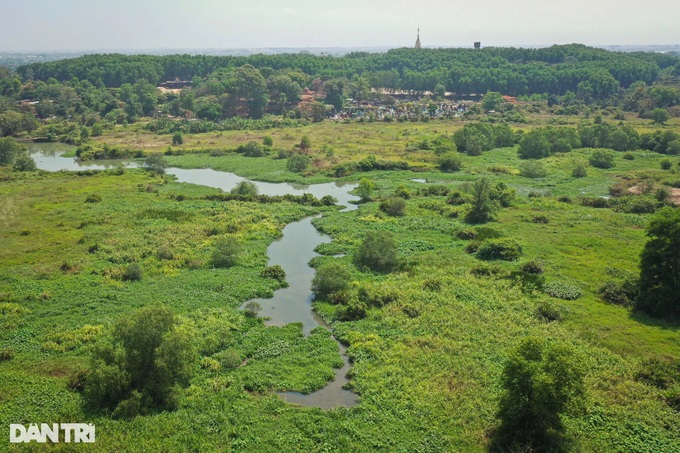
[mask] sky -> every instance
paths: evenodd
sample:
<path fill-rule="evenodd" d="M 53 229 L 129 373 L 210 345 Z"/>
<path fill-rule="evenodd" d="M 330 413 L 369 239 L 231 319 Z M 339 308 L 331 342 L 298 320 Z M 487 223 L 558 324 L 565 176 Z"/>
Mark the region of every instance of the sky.
<path fill-rule="evenodd" d="M 0 52 L 179 49 L 223 49 L 289 47 L 409 47 L 415 45 L 416 29 L 420 27 L 423 46 L 445 47 L 472 46 L 473 41 L 481 41 L 484 46 L 537 45 L 580 43 L 591 45 L 680 45 L 680 7 L 677 0 L 470 0 L 240 0 L 0 0 Z"/>

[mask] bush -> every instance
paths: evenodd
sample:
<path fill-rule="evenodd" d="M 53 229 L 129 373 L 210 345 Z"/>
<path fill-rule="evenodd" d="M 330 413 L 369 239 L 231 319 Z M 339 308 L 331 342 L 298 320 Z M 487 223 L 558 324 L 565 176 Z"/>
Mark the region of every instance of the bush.
<path fill-rule="evenodd" d="M 536 310 L 536 316 L 540 319 L 550 322 L 559 321 L 563 320 L 564 316 L 561 309 L 556 305 L 549 302 L 550 301 L 543 300 L 538 303 Z"/>
<path fill-rule="evenodd" d="M 242 251 L 242 248 L 238 240 L 234 237 L 229 237 L 221 238 L 216 243 L 212 255 L 211 261 L 214 267 L 230 267 L 234 265 L 238 262 L 238 258 Z"/>
<path fill-rule="evenodd" d="M 151 154 L 145 158 L 143 167 L 148 171 L 155 174 L 160 175 L 164 174 L 166 169 L 168 165 L 166 160 L 164 156 L 160 154 Z"/>
<path fill-rule="evenodd" d="M 256 184 L 252 182 L 248 181 L 240 181 L 235 187 L 231 189 L 230 193 L 233 195 L 254 196 L 258 195 L 258 189 Z"/>
<path fill-rule="evenodd" d="M 672 164 L 670 160 L 666 159 L 663 159 L 660 163 L 661 169 L 665 170 L 669 170 L 672 168 Z"/>
<path fill-rule="evenodd" d="M 349 289 L 351 275 L 345 267 L 335 263 L 331 263 L 323 266 L 318 269 L 312 281 L 311 289 L 317 299 L 322 299 L 327 300 L 332 294 Z"/>
<path fill-rule="evenodd" d="M 102 201 L 102 197 L 98 194 L 94 193 L 95 194 L 88 194 L 86 197 L 85 202 L 88 203 L 97 203 Z"/>
<path fill-rule="evenodd" d="M 183 137 L 181 132 L 177 132 L 173 135 L 172 140 L 172 144 L 175 145 L 182 145 L 183 143 Z"/>
<path fill-rule="evenodd" d="M 227 349 L 213 355 L 213 358 L 217 360 L 225 369 L 229 370 L 234 369 L 240 366 L 243 362 L 243 361 L 239 352 L 233 349 Z"/>
<path fill-rule="evenodd" d="M 32 172 L 38 170 L 34 159 L 29 156 L 28 153 L 24 152 L 19 154 L 14 161 L 13 170 L 19 172 Z"/>
<path fill-rule="evenodd" d="M 236 148 L 236 152 L 240 153 L 247 157 L 263 157 L 267 155 L 268 151 L 263 145 L 255 141 L 251 141 L 244 145 L 241 145 Z"/>
<path fill-rule="evenodd" d="M 572 176 L 576 178 L 580 178 L 587 177 L 587 169 L 585 165 L 581 164 L 580 164 L 576 166 L 572 172 Z"/>
<path fill-rule="evenodd" d="M 357 189 L 357 192 L 362 202 L 370 201 L 372 192 L 375 188 L 375 183 L 371 180 L 367 178 L 362 178 L 359 182 Z"/>
<path fill-rule="evenodd" d="M 267 147 L 272 147 L 273 145 L 273 138 L 270 136 L 264 136 L 263 139 L 262 144 Z"/>
<path fill-rule="evenodd" d="M 539 260 L 532 260 L 524 262 L 520 266 L 520 270 L 522 273 L 535 275 L 539 275 L 544 272 L 543 267 L 543 263 Z"/>
<path fill-rule="evenodd" d="M 438 160 L 439 167 L 441 171 L 446 172 L 450 172 L 459 171 L 462 167 L 462 160 L 461 156 L 457 153 L 451 152 L 447 152 L 441 156 Z"/>
<path fill-rule="evenodd" d="M 287 169 L 292 172 L 300 173 L 306 170 L 311 161 L 310 157 L 302 154 L 294 154 L 288 158 L 287 165 Z"/>
<path fill-rule="evenodd" d="M 126 267 L 121 279 L 125 281 L 139 281 L 142 277 L 142 271 L 141 266 L 137 263 L 131 263 Z"/>
<path fill-rule="evenodd" d="M 517 241 L 510 239 L 490 239 L 481 243 L 478 248 L 476 254 L 477 257 L 484 260 L 495 260 L 514 261 L 519 259 L 522 254 L 522 247 Z"/>
<path fill-rule="evenodd" d="M 628 160 L 635 160 L 635 155 L 633 153 L 629 152 L 628 152 L 623 155 L 623 159 Z"/>
<path fill-rule="evenodd" d="M 519 165 L 521 177 L 522 176 L 535 179 L 539 178 L 543 178 L 547 176 L 548 172 L 544 165 L 539 162 L 533 161 L 529 161 L 523 162 Z"/>
<path fill-rule="evenodd" d="M 606 302 L 613 304 L 627 307 L 632 305 L 637 297 L 638 289 L 638 284 L 636 280 L 628 279 L 617 282 L 606 282 L 599 290 L 600 297 Z"/>
<path fill-rule="evenodd" d="M 472 190 L 472 198 L 471 207 L 466 216 L 466 221 L 470 223 L 485 223 L 492 220 L 498 209 L 498 203 L 491 199 L 491 191 L 492 191 L 490 183 L 487 178 L 482 178 L 474 183 Z"/>
<path fill-rule="evenodd" d="M 612 168 L 614 165 L 614 152 L 607 150 L 594 150 L 589 159 L 590 165 L 597 168 L 606 169 Z"/>
<path fill-rule="evenodd" d="M 284 283 L 286 278 L 286 274 L 284 269 L 279 265 L 274 265 L 264 268 L 260 275 L 265 278 L 269 278 L 277 280 L 282 283 Z"/>
<path fill-rule="evenodd" d="M 544 291 L 551 296 L 559 299 L 568 300 L 575 300 L 581 297 L 582 293 L 580 289 L 576 286 L 560 282 L 552 282 L 545 285 Z"/>
<path fill-rule="evenodd" d="M 541 215 L 533 217 L 532 222 L 538 224 L 548 224 L 549 222 L 549 218 L 546 216 L 544 215 Z"/>
<path fill-rule="evenodd" d="M 360 268 L 366 268 L 376 272 L 390 272 L 396 269 L 398 265 L 397 246 L 394 237 L 391 233 L 384 231 L 373 231 L 367 233 L 364 239 L 354 252 L 354 262 Z"/>
<path fill-rule="evenodd" d="M 394 217 L 401 216 L 405 215 L 406 202 L 403 198 L 397 197 L 390 197 L 380 203 L 379 209 L 389 215 Z"/>
<path fill-rule="evenodd" d="M 160 247 L 157 251 L 156 255 L 159 260 L 172 260 L 174 257 L 174 252 L 168 247 Z"/>

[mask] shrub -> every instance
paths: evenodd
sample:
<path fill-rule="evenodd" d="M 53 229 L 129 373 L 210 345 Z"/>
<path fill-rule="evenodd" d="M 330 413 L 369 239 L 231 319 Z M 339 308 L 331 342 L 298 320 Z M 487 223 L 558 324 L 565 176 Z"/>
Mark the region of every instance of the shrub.
<path fill-rule="evenodd" d="M 457 232 L 456 235 L 459 239 L 466 240 L 473 240 L 477 238 L 477 231 L 473 229 L 465 229 Z"/>
<path fill-rule="evenodd" d="M 263 139 L 262 144 L 267 147 L 272 147 L 273 145 L 273 139 L 272 137 L 267 135 L 268 136 L 264 136 Z"/>
<path fill-rule="evenodd" d="M 672 164 L 670 160 L 666 159 L 663 159 L 660 163 L 661 169 L 665 170 L 669 170 L 672 168 Z"/>
<path fill-rule="evenodd" d="M 441 171 L 446 172 L 450 172 L 459 171 L 462 167 L 462 160 L 461 156 L 457 153 L 451 152 L 447 152 L 441 156 L 438 160 L 439 167 Z"/>
<path fill-rule="evenodd" d="M 238 262 L 238 258 L 242 251 L 242 248 L 238 240 L 234 237 L 229 236 L 218 240 L 213 251 L 211 261 L 214 267 L 230 267 L 234 265 Z"/>
<path fill-rule="evenodd" d="M 539 260 L 531 260 L 525 262 L 520 265 L 520 271 L 526 274 L 539 275 L 544 272 L 543 267 L 543 263 Z"/>
<path fill-rule="evenodd" d="M 14 349 L 10 348 L 4 348 L 0 350 L 0 362 L 12 360 L 14 358 L 15 354 Z"/>
<path fill-rule="evenodd" d="M 510 239 L 490 239 L 481 243 L 476 253 L 477 257 L 484 260 L 495 260 L 514 261 L 519 259 L 522 254 L 522 247 L 517 241 Z"/>
<path fill-rule="evenodd" d="M 160 175 L 164 174 L 166 169 L 168 165 L 166 160 L 164 156 L 160 154 L 151 154 L 145 158 L 143 167 L 148 171 L 155 174 Z"/>
<path fill-rule="evenodd" d="M 635 375 L 635 379 L 637 380 L 656 387 L 660 389 L 667 389 L 680 382 L 680 360 L 674 360 L 666 358 L 653 357 L 644 361 Z"/>
<path fill-rule="evenodd" d="M 390 232 L 382 231 L 372 231 L 367 233 L 364 239 L 354 252 L 354 261 L 357 266 L 361 268 L 366 268 L 376 272 L 390 272 L 398 267 L 397 246 L 394 237 Z"/>
<path fill-rule="evenodd" d="M 285 282 L 286 276 L 285 270 L 279 265 L 275 265 L 264 268 L 260 275 L 265 278 L 269 278 L 277 280 L 282 283 Z"/>
<path fill-rule="evenodd" d="M 535 161 L 529 161 L 525 162 L 522 162 L 519 167 L 521 176 L 535 179 L 539 178 L 543 178 L 547 176 L 548 172 L 544 165 L 539 162 Z"/>
<path fill-rule="evenodd" d="M 156 255 L 159 260 L 172 260 L 174 257 L 174 252 L 168 247 L 160 247 L 157 252 Z"/>
<path fill-rule="evenodd" d="M 318 269 L 312 281 L 311 289 L 317 299 L 328 299 L 332 294 L 349 289 L 351 275 L 345 267 L 335 263 L 331 263 L 323 266 Z"/>
<path fill-rule="evenodd" d="M 484 264 L 480 265 L 473 266 L 470 270 L 470 274 L 476 277 L 489 277 L 502 275 L 504 273 L 503 269 L 496 265 L 491 265 Z"/>
<path fill-rule="evenodd" d="M 405 215 L 406 202 L 403 198 L 397 197 L 390 197 L 380 203 L 379 209 L 387 214 L 391 216 L 401 216 Z"/>
<path fill-rule="evenodd" d="M 489 180 L 485 178 L 482 178 L 475 182 L 472 188 L 472 196 L 471 207 L 466 216 L 466 221 L 470 223 L 485 223 L 493 219 L 498 209 L 498 203 L 491 199 L 491 186 Z"/>
<path fill-rule="evenodd" d="M 289 157 L 287 163 L 287 169 L 292 172 L 300 173 L 306 170 L 312 159 L 308 156 L 297 153 L 299 154 L 294 154 Z"/>
<path fill-rule="evenodd" d="M 240 181 L 235 187 L 231 189 L 230 194 L 235 195 L 254 196 L 258 195 L 258 189 L 255 183 L 248 181 Z"/>
<path fill-rule="evenodd" d="M 394 195 L 397 197 L 403 198 L 403 199 L 407 200 L 411 198 L 411 194 L 409 190 L 404 186 L 400 186 L 395 189 L 395 191 Z"/>
<path fill-rule="evenodd" d="M 365 318 L 367 313 L 368 308 L 365 302 L 362 301 L 355 297 L 353 297 L 348 301 L 346 305 L 342 306 L 338 311 L 338 318 L 341 320 L 349 321 L 361 319 Z"/>
<path fill-rule="evenodd" d="M 635 160 L 635 156 L 634 154 L 630 152 L 626 152 L 623 156 L 623 159 L 628 160 Z"/>
<path fill-rule="evenodd" d="M 584 164 L 580 164 L 576 166 L 572 172 L 572 176 L 576 178 L 580 178 L 587 177 L 587 169 L 585 165 Z"/>
<path fill-rule="evenodd" d="M 362 178 L 359 183 L 357 188 L 357 192 L 362 202 L 369 201 L 372 193 L 375 188 L 375 183 L 371 180 L 367 178 Z"/>
<path fill-rule="evenodd" d="M 536 316 L 540 319 L 550 322 L 559 321 L 563 320 L 564 316 L 560 307 L 546 300 L 541 300 L 538 304 L 536 308 Z"/>
<path fill-rule="evenodd" d="M 13 166 L 13 170 L 19 172 L 32 172 L 37 170 L 36 164 L 33 158 L 29 156 L 27 152 L 23 152 L 18 155 L 15 160 Z"/>
<path fill-rule="evenodd" d="M 94 193 L 95 194 L 88 194 L 86 197 L 85 202 L 88 203 L 97 203 L 102 201 L 102 197 L 98 194 Z"/>
<path fill-rule="evenodd" d="M 255 141 L 249 141 L 247 144 L 238 146 L 236 149 L 236 152 L 240 153 L 247 157 L 263 157 L 268 154 L 268 150 L 261 144 Z"/>
<path fill-rule="evenodd" d="M 572 203 L 572 199 L 568 196 L 561 196 L 557 198 L 557 201 L 563 203 Z"/>
<path fill-rule="evenodd" d="M 183 136 L 181 132 L 177 132 L 173 135 L 172 140 L 172 144 L 175 145 L 182 145 L 183 143 Z"/>
<path fill-rule="evenodd" d="M 617 305 L 624 306 L 631 306 L 634 302 L 637 296 L 638 290 L 638 282 L 632 279 L 626 279 L 626 280 L 615 282 L 606 282 L 599 290 L 600 297 L 606 302 Z"/>
<path fill-rule="evenodd" d="M 568 284 L 561 282 L 553 282 L 545 284 L 544 291 L 551 296 L 559 299 L 568 300 L 575 300 L 579 298 L 582 294 L 581 290 L 577 287 L 573 285 Z"/>
<path fill-rule="evenodd" d="M 239 352 L 233 349 L 227 349 L 213 355 L 213 358 L 217 360 L 221 365 L 223 367 L 228 370 L 234 369 L 240 366 L 243 362 L 243 361 Z"/>
<path fill-rule="evenodd" d="M 607 150 L 594 150 L 589 159 L 590 165 L 597 168 L 606 169 L 612 168 L 614 165 L 614 152 Z"/>
<path fill-rule="evenodd" d="M 137 263 L 130 263 L 125 269 L 121 278 L 125 281 L 136 281 L 142 279 L 142 271 L 141 266 Z"/>
<path fill-rule="evenodd" d="M 532 220 L 533 223 L 542 224 L 547 224 L 549 223 L 549 219 L 548 217 L 543 215 L 538 215 L 540 216 L 535 216 Z"/>

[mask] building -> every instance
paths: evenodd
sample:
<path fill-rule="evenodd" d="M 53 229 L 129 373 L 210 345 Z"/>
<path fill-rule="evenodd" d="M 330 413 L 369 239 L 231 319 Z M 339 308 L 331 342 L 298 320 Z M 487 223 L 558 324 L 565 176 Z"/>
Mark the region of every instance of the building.
<path fill-rule="evenodd" d="M 415 44 L 415 48 L 417 49 L 421 49 L 422 47 L 420 38 L 419 33 L 419 28 L 418 26 L 418 30 L 417 39 Z"/>

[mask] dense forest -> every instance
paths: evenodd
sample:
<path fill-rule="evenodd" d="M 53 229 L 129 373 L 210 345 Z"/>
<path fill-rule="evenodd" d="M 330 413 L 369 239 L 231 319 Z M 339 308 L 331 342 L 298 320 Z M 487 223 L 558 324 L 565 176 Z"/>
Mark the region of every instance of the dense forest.
<path fill-rule="evenodd" d="M 88 55 L 78 58 L 19 66 L 15 72 L 0 67 L 0 136 L 34 132 L 47 119 L 50 127 L 42 127 L 35 136 L 45 140 L 78 141 L 81 135 L 101 135 L 102 130 L 117 124 L 133 123 L 142 117 L 163 117 L 149 126 L 156 133 L 189 132 L 272 127 L 283 124 L 292 125 L 297 120 L 322 121 L 330 111 L 342 111 L 351 99 L 358 104 L 373 100 L 381 105 L 394 106 L 396 100 L 388 94 L 392 90 L 414 90 L 417 95 L 428 92 L 436 99 L 495 93 L 545 102 L 559 114 L 579 113 L 580 107 L 590 105 L 611 106 L 651 118 L 655 109 L 667 109 L 671 116 L 678 116 L 680 58 L 669 54 L 613 52 L 574 44 L 538 49 L 499 48 L 473 49 L 394 49 L 382 54 L 352 53 L 342 57 L 316 56 L 309 54 L 261 55 L 242 57 L 191 55 Z M 158 90 L 157 85 L 172 80 L 183 80 L 182 90 Z M 167 116 L 200 121 L 172 125 L 164 120 Z M 242 121 L 261 120 L 266 114 L 283 115 L 283 119 L 252 123 Z M 307 88 L 314 93 L 311 101 L 302 107 L 300 103 Z"/>

